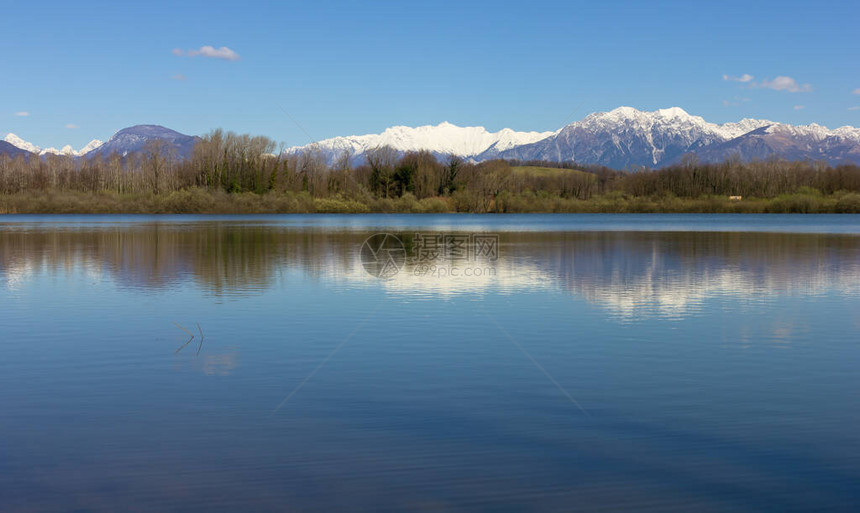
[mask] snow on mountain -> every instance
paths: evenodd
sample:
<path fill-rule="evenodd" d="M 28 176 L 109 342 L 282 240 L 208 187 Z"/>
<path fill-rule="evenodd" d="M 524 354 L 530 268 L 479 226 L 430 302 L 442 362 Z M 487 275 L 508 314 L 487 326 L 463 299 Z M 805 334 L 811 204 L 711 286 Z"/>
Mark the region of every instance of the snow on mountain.
<path fill-rule="evenodd" d="M 848 162 L 860 163 L 860 130 L 852 127 L 842 127 L 834 130 L 815 124 L 797 126 L 775 123 L 752 131 L 720 144 L 700 150 L 696 155 L 700 162 L 720 162 L 733 155 L 744 161 L 768 159 L 774 157 L 792 161 L 823 161 L 834 166 Z"/>
<path fill-rule="evenodd" d="M 37 146 L 33 144 L 22 139 L 16 135 L 12 133 L 8 133 L 3 140 L 8 143 L 20 149 L 33 153 L 38 153 L 41 149 Z"/>
<path fill-rule="evenodd" d="M 30 143 L 11 133 L 4 138 L 5 142 L 18 149 L 43 156 L 48 155 L 61 155 L 75 157 L 105 157 L 115 153 L 123 156 L 143 150 L 148 142 L 154 140 L 164 140 L 175 149 L 178 158 L 188 158 L 190 154 L 197 137 L 185 135 L 170 129 L 156 125 L 139 125 L 119 130 L 106 142 L 94 139 L 81 149 L 75 150 L 70 144 L 58 149 L 54 147 L 42 148 L 34 144 Z"/>
<path fill-rule="evenodd" d="M 41 155 L 51 154 L 58 155 L 63 155 L 77 157 L 83 156 L 100 147 L 104 143 L 96 138 L 79 150 L 75 150 L 71 145 L 65 145 L 62 149 L 50 148 L 43 149 L 38 153 Z"/>
<path fill-rule="evenodd" d="M 707 148 L 717 147 L 751 132 L 773 125 L 771 121 L 765 120 L 745 119 L 739 122 L 720 124 L 710 123 L 677 107 L 646 112 L 630 107 L 620 107 L 611 111 L 591 114 L 582 120 L 569 125 L 557 133 L 543 140 L 513 148 L 507 151 L 478 157 L 527 160 L 574 161 L 585 164 L 596 164 L 618 169 L 647 167 L 655 168 L 675 163 L 686 154 L 703 152 Z"/>
<path fill-rule="evenodd" d="M 22 149 L 13 144 L 10 143 L 5 140 L 0 140 L 0 156 L 7 156 L 11 158 L 15 158 L 19 156 L 23 156 L 32 155 L 32 153 L 28 151 Z"/>
<path fill-rule="evenodd" d="M 591 114 L 580 121 L 572 123 L 553 135 L 543 140 L 484 157 L 526 160 L 573 161 L 597 164 L 620 169 L 635 166 L 655 167 L 698 148 L 727 140 L 735 129 L 709 123 L 700 117 L 691 115 L 677 107 L 648 112 L 640 111 L 631 107 L 620 107 L 611 111 Z"/>
<path fill-rule="evenodd" d="M 426 150 L 438 156 L 453 154 L 479 161 L 492 159 L 568 161 L 603 165 L 614 168 L 643 167 L 657 167 L 673 162 L 685 154 L 716 144 L 721 144 L 756 129 L 774 124 L 766 120 L 745 119 L 739 122 L 720 125 L 708 122 L 677 107 L 646 112 L 625 106 L 607 112 L 594 113 L 555 132 L 517 132 L 508 128 L 494 133 L 482 127 L 461 127 L 445 122 L 435 126 L 423 126 L 415 128 L 396 126 L 377 134 L 331 138 L 311 145 L 289 148 L 286 153 L 300 153 L 314 149 L 330 164 L 346 152 L 352 154 L 354 163 L 362 161 L 366 152 L 372 148 L 388 146 L 399 152 Z"/>
<path fill-rule="evenodd" d="M 61 149 L 57 149 L 52 147 L 43 149 L 36 145 L 24 140 L 12 133 L 8 133 L 4 139 L 5 142 L 9 143 L 18 148 L 25 151 L 42 155 L 50 154 L 61 155 L 65 155 L 77 157 L 82 156 L 97 148 L 103 144 L 102 141 L 95 139 L 79 150 L 75 150 L 71 145 L 66 145 Z"/>
<path fill-rule="evenodd" d="M 105 143 L 102 141 L 97 139 L 93 139 L 93 140 L 80 150 L 78 150 L 79 155 L 85 155 L 90 152 L 102 146 Z"/>
<path fill-rule="evenodd" d="M 509 129 L 504 129 L 498 132 L 490 132 L 482 127 L 460 127 L 447 122 L 434 126 L 407 127 L 397 126 L 386 129 L 384 133 L 331 138 L 306 146 L 288 148 L 284 153 L 299 153 L 312 149 L 319 150 L 327 161 L 332 162 L 347 151 L 356 159 L 361 160 L 366 152 L 374 148 L 387 146 L 399 152 L 425 150 L 438 155 L 453 154 L 464 157 L 474 157 L 492 148 L 503 150 L 538 141 L 552 135 L 553 132 L 519 132 Z"/>
<path fill-rule="evenodd" d="M 348 151 L 354 164 L 363 162 L 368 151 L 374 148 L 388 146 L 400 153 L 425 149 L 438 157 L 454 154 L 475 161 L 494 159 L 551 161 L 601 165 L 617 169 L 659 168 L 679 162 L 685 155 L 694 154 L 703 162 L 720 162 L 733 157 L 746 161 L 775 157 L 791 160 L 807 160 L 824 161 L 834 165 L 846 162 L 860 163 L 860 128 L 845 126 L 832 130 L 820 125 L 794 126 L 765 120 L 749 119 L 721 124 L 710 123 L 677 107 L 647 112 L 624 106 L 607 112 L 594 113 L 555 132 L 518 132 L 507 128 L 493 133 L 482 127 L 460 127 L 447 122 L 441 124 L 415 127 L 397 126 L 386 129 L 383 133 L 330 138 L 310 145 L 288 148 L 284 153 L 295 154 L 312 151 L 318 153 L 331 165 Z M 178 159 L 189 158 L 197 138 L 155 125 L 138 125 L 118 131 L 106 142 L 95 140 L 77 152 L 71 147 L 42 149 L 12 134 L 7 135 L 0 146 L 0 153 L 12 155 L 35 153 L 42 155 L 49 153 L 91 158 L 102 158 L 112 154 L 123 156 L 142 151 L 151 140 L 165 140 L 174 150 Z"/>
<path fill-rule="evenodd" d="M 42 156 L 49 155 L 62 155 L 74 157 L 85 157 L 89 158 L 106 157 L 113 154 L 124 156 L 143 150 L 148 142 L 155 140 L 164 140 L 175 152 L 176 157 L 182 159 L 190 157 L 194 145 L 199 138 L 193 136 L 189 136 L 158 125 L 138 125 L 119 130 L 106 142 L 95 139 L 79 150 L 75 150 L 70 144 L 58 149 L 53 147 L 43 148 L 28 142 L 13 134 L 8 134 L 4 139 L 3 153 L 10 154 L 20 154 L 17 150 Z"/>
<path fill-rule="evenodd" d="M 48 155 L 46 154 L 58 155 L 75 156 L 75 150 L 69 144 L 60 149 L 57 149 L 53 147 L 43 149 L 38 153 L 41 155 Z"/>
<path fill-rule="evenodd" d="M 746 118 L 738 122 L 731 122 L 715 126 L 718 126 L 722 136 L 727 140 L 734 139 L 757 129 L 772 125 L 774 122 L 766 120 L 761 120 Z"/>

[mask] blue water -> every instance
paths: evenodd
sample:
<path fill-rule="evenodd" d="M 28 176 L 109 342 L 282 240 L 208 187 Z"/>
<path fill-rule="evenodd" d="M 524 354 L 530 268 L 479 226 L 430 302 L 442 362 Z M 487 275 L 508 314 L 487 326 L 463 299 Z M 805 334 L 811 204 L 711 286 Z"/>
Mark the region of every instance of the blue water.
<path fill-rule="evenodd" d="M 0 216 L 0 508 L 1 512 L 57 511 L 856 511 L 860 496 L 860 216 L 629 215 L 367 216 Z M 417 236 L 497 237 L 497 254 L 416 261 Z M 389 233 L 403 243 L 409 259 L 387 280 L 366 272 L 361 243 L 375 233 Z"/>
<path fill-rule="evenodd" d="M 616 231 L 750 232 L 823 233 L 860 234 L 860 216 L 835 214 L 800 215 L 788 214 L 533 214 L 477 215 L 455 214 L 363 214 L 325 215 L 313 214 L 309 215 L 28 215 L 8 215 L 0 217 L 0 227 L 7 230 L 46 227 L 65 229 L 72 227 L 90 227 L 132 225 L 143 223 L 174 224 L 217 223 L 221 225 L 264 226 L 288 228 L 325 228 L 361 231 L 373 229 L 412 229 L 477 231 L 489 228 L 497 232 Z"/>

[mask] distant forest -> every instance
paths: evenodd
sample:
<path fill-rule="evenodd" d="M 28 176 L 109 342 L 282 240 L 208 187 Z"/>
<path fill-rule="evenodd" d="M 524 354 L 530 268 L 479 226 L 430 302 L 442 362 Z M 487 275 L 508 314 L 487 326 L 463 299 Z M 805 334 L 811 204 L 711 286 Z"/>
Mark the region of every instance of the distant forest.
<path fill-rule="evenodd" d="M 165 141 L 151 141 L 141 153 L 90 160 L 54 155 L 37 158 L 0 156 L 0 213 L 178 213 L 401 212 L 431 213 L 452 212 L 493 213 L 542 212 L 751 212 L 809 213 L 822 212 L 860 213 L 860 166 L 848 165 L 833 167 L 822 163 L 773 160 L 749 163 L 731 160 L 718 164 L 700 164 L 691 156 L 679 164 L 657 170 L 620 171 L 607 168 L 545 162 L 488 161 L 474 164 L 455 156 L 439 159 L 427 152 L 400 154 L 387 146 L 370 151 L 364 164 L 353 167 L 349 153 L 330 166 L 314 151 L 293 155 L 275 155 L 275 143 L 266 137 L 243 135 L 216 130 L 200 139 L 189 159 L 176 158 L 173 148 Z"/>

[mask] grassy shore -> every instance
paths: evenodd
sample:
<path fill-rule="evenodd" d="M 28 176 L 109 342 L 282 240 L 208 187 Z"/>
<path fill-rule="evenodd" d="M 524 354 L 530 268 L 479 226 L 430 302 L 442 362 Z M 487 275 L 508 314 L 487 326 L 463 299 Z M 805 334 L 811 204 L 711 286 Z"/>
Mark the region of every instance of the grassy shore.
<path fill-rule="evenodd" d="M 524 213 L 860 213 L 860 193 L 839 193 L 823 195 L 814 191 L 804 191 L 772 198 L 745 198 L 739 201 L 720 196 L 694 198 L 662 197 L 635 197 L 616 192 L 583 200 L 531 193 L 515 194 L 502 193 L 480 209 L 474 208 L 475 203 L 465 196 L 438 197 L 419 200 L 408 194 L 396 199 L 328 197 L 316 198 L 304 193 L 230 194 L 191 188 L 160 195 L 150 194 L 124 195 L 112 193 L 86 193 L 69 191 L 29 192 L 0 196 L 0 214 L 187 214 L 336 213 L 436 213 L 459 212 Z"/>

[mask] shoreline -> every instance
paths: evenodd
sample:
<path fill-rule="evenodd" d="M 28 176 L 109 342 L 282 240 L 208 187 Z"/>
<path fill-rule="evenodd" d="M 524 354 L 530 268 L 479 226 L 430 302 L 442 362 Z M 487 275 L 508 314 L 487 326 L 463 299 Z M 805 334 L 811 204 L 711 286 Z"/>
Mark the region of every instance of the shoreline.
<path fill-rule="evenodd" d="M 788 214 L 843 214 L 860 213 L 860 194 L 843 192 L 826 195 L 808 190 L 766 198 L 730 199 L 726 196 L 707 196 L 696 198 L 681 198 L 673 196 L 636 196 L 614 193 L 582 199 L 536 194 L 502 195 L 480 208 L 470 208 L 447 197 L 432 197 L 419 200 L 408 194 L 397 199 L 381 198 L 313 197 L 306 193 L 229 193 L 192 188 L 159 195 L 151 193 L 125 195 L 111 192 L 49 191 L 42 193 L 30 191 L 13 194 L 0 194 L 0 215 L 21 214 L 195 214 L 218 215 L 241 214 L 441 214 L 445 213 L 494 214 L 539 214 L 562 213 L 576 214 L 643 213 L 684 214 Z"/>

